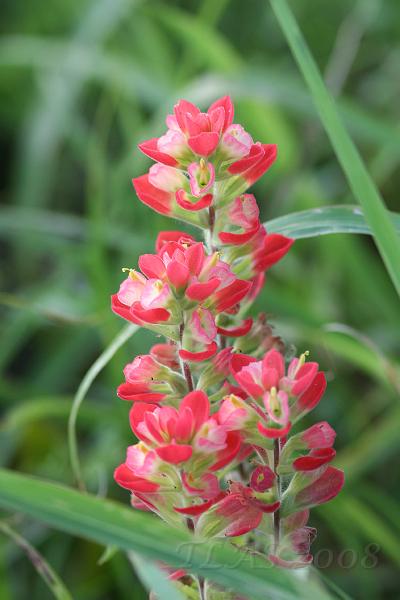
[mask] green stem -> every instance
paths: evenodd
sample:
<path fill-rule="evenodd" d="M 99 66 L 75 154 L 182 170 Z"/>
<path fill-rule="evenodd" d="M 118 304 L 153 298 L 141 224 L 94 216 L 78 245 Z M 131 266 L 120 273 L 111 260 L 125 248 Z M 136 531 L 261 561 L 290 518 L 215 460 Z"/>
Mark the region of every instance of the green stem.
<path fill-rule="evenodd" d="M 193 379 L 192 377 L 191 370 L 189 364 L 181 359 L 181 361 L 180 359 L 181 365 L 182 373 L 186 380 L 188 387 L 189 392 L 193 391 L 194 389 Z M 180 348 L 182 348 L 182 344 L 184 329 L 185 327 L 183 322 L 182 322 L 179 329 L 179 342 Z"/>
<path fill-rule="evenodd" d="M 276 480 L 277 498 L 280 502 L 281 494 L 281 484 L 280 477 L 278 473 L 278 469 L 280 457 L 280 440 L 276 439 L 274 443 L 274 469 L 276 476 Z M 277 551 L 280 539 L 280 508 L 274 512 L 274 553 L 278 552 Z"/>

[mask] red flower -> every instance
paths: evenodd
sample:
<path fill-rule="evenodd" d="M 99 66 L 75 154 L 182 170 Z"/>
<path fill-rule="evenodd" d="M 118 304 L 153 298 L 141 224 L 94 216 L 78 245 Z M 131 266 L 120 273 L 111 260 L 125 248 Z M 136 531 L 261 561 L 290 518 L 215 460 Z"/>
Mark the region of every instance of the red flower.
<path fill-rule="evenodd" d="M 271 497 L 267 497 L 263 500 L 257 498 L 258 490 L 255 489 L 260 485 L 257 481 L 258 477 L 251 477 L 250 487 L 247 487 L 238 482 L 231 482 L 230 489 L 223 499 L 213 504 L 207 511 L 202 513 L 196 524 L 196 533 L 201 536 L 208 537 L 218 537 L 222 536 L 231 537 L 245 534 L 259 526 L 265 513 L 270 513 L 274 512 L 279 508 L 280 503 Z M 266 484 L 263 491 L 264 493 L 268 489 Z M 272 484 L 273 479 L 268 481 Z"/>

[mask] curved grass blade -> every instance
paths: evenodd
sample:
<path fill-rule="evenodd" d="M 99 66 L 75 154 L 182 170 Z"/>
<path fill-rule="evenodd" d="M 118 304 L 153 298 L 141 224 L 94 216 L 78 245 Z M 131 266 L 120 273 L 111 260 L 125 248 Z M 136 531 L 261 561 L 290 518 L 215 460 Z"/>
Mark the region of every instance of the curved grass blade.
<path fill-rule="evenodd" d="M 354 195 L 362 206 L 366 221 L 370 227 L 376 244 L 388 272 L 397 291 L 400 296 L 400 238 L 389 216 L 379 192 L 370 176 L 358 151 L 342 122 L 332 97 L 325 85 L 314 60 L 286 0 L 270 0 L 270 4 L 281 27 L 298 65 L 308 86 L 324 127 L 328 135 Z"/>
<path fill-rule="evenodd" d="M 306 210 L 293 213 L 271 220 L 265 223 L 268 232 L 280 233 L 296 239 L 303 239 L 323 235 L 340 233 L 373 235 L 372 229 L 367 223 L 362 210 L 357 206 L 349 206 L 330 206 Z M 400 234 L 400 214 L 387 212 L 398 234 Z"/>
<path fill-rule="evenodd" d="M 62 581 L 45 559 L 27 540 L 7 524 L 3 520 L 0 524 L 0 532 L 8 537 L 19 546 L 26 555 L 53 595 L 58 600 L 72 600 L 72 597 Z"/>
<path fill-rule="evenodd" d="M 107 545 L 115 545 L 122 549 L 136 552 L 150 559 L 162 561 L 174 568 L 183 568 L 189 572 L 197 573 L 235 591 L 255 600 L 296 600 L 300 598 L 311 600 L 327 600 L 330 596 L 313 577 L 299 580 L 293 573 L 276 568 L 262 558 L 241 551 L 226 540 L 196 541 L 188 532 L 174 528 L 148 514 L 128 508 L 115 502 L 99 498 L 73 489 L 0 468 L 0 506 L 6 509 L 25 513 L 63 531 Z"/>
<path fill-rule="evenodd" d="M 82 473 L 79 456 L 76 429 L 76 423 L 80 407 L 86 395 L 94 380 L 112 358 L 119 348 L 137 331 L 138 327 L 132 324 L 127 324 L 119 333 L 105 350 L 99 356 L 89 369 L 82 380 L 74 397 L 68 422 L 68 441 L 70 460 L 74 476 L 78 486 L 82 490 L 86 489 Z"/>

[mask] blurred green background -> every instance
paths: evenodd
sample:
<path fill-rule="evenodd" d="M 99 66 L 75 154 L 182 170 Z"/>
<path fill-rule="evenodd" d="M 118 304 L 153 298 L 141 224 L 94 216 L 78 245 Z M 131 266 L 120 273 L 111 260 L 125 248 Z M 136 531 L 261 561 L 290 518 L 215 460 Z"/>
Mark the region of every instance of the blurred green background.
<path fill-rule="evenodd" d="M 139 254 L 152 249 L 157 230 L 176 226 L 139 203 L 132 189 L 131 178 L 145 172 L 150 162 L 135 149 L 138 142 L 164 132 L 163 118 L 180 96 L 206 106 L 219 96 L 231 93 L 237 109 L 237 118 L 256 139 L 279 144 L 279 159 L 273 168 L 254 188 L 265 221 L 292 211 L 334 204 L 355 203 L 268 2 L 262 0 L 146 1 L 122 0 L 37 0 L 29 2 L 2 0 L 0 52 L 0 116 L 2 161 L 0 223 L 1 243 L 0 455 L 2 466 L 73 485 L 67 442 L 67 422 L 74 394 L 85 372 L 124 325 L 109 309 L 109 297 L 121 281 L 121 266 L 135 266 Z M 336 235 L 297 241 L 289 256 L 269 275 L 266 288 L 255 309 L 268 312 L 279 333 L 300 352 L 308 348 L 329 376 L 328 392 L 312 418 L 328 419 L 337 430 L 338 464 L 348 477 L 344 491 L 334 502 L 312 513 L 311 523 L 320 532 L 313 548 L 316 568 L 355 599 L 399 598 L 400 534 L 400 492 L 398 455 L 400 446 L 400 312 L 398 299 L 370 237 Z M 337 0 L 333 3 L 298 0 L 291 5 L 312 51 L 337 101 L 343 118 L 391 210 L 400 210 L 398 197 L 400 152 L 399 102 L 400 8 L 398 0 Z M 91 387 L 78 418 L 79 450 L 89 490 L 128 502 L 128 498 L 112 481 L 112 469 L 120 462 L 131 439 L 127 418 L 129 407 L 114 394 L 125 362 L 149 348 L 155 336 L 140 330 L 120 349 Z M 16 528 L 45 556 L 78 600 L 147 598 L 127 558 L 119 552 L 100 566 L 101 547 L 46 528 L 23 516 L 15 521 Z M 0 538 L 0 599 L 40 600 L 52 597 L 24 554 L 4 536 Z"/>

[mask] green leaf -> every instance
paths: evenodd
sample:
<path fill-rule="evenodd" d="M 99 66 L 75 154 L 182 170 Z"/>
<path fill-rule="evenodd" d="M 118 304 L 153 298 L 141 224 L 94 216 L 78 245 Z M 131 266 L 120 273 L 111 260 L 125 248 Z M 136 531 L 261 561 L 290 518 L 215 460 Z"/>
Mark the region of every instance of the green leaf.
<path fill-rule="evenodd" d="M 349 234 L 360 234 L 373 235 L 373 231 L 366 221 L 362 210 L 357 206 L 349 206 L 329 206 L 301 211 L 276 218 L 265 223 L 268 232 L 280 233 L 295 239 L 300 239 L 330 234 L 344 233 Z M 387 212 L 396 230 L 400 235 L 400 214 Z"/>
<path fill-rule="evenodd" d="M 286 0 L 270 0 L 271 5 L 283 31 L 294 56 L 308 86 L 324 127 L 329 137 L 354 195 L 362 206 L 366 221 L 370 227 L 383 261 L 397 291 L 400 295 L 400 238 L 391 220 L 378 190 L 370 176 L 359 153 L 342 122 L 332 97 L 325 85 L 314 60 Z"/>
<path fill-rule="evenodd" d="M 183 600 L 185 598 L 167 577 L 165 573 L 153 563 L 145 560 L 132 552 L 128 552 L 128 557 L 141 581 L 149 592 L 154 592 L 159 599 L 168 598 L 168 600 Z"/>
<path fill-rule="evenodd" d="M 299 598 L 310 600 L 325 600 L 330 597 L 314 578 L 298 580 L 291 572 L 279 569 L 259 557 L 243 553 L 226 540 L 219 541 L 196 542 L 188 532 L 175 529 L 149 514 L 134 510 L 114 502 L 103 499 L 62 486 L 17 473 L 0 469 L 0 506 L 11 511 L 20 511 L 63 531 L 106 545 L 114 545 L 124 550 L 137 552 L 147 558 L 162 561 L 174 568 L 181 568 L 201 575 L 245 595 L 256 600 L 295 600 Z"/>

